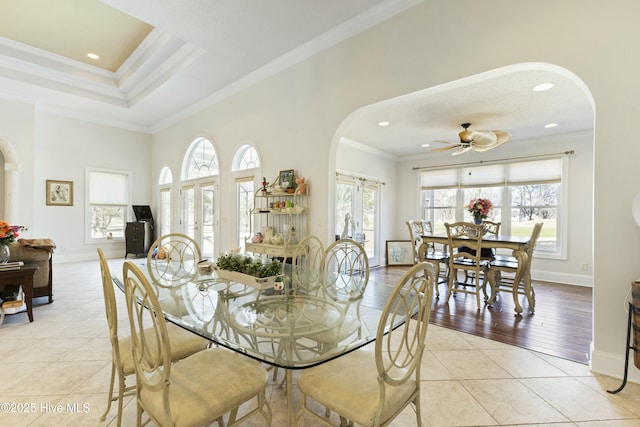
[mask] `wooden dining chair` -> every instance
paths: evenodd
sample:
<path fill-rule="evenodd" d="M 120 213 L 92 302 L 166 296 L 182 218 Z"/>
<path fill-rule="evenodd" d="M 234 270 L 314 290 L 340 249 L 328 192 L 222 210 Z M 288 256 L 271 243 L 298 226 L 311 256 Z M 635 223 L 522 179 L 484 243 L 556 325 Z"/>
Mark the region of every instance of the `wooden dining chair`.
<path fill-rule="evenodd" d="M 102 249 L 98 249 L 106 316 L 112 348 L 112 354 L 111 375 L 107 408 L 99 420 L 104 421 L 111 407 L 111 402 L 118 401 L 117 427 L 121 425 L 123 401 L 124 397 L 135 393 L 135 384 L 126 385 L 126 379 L 134 374 L 131 339 L 128 333 L 120 335 L 118 325 L 118 313 L 113 281 L 107 261 Z M 170 361 L 174 362 L 204 349 L 209 345 L 208 341 L 172 324 L 167 329 L 171 345 Z M 114 396 L 115 376 L 118 380 L 118 391 Z M 149 340 L 153 339 L 151 330 L 144 331 Z"/>
<path fill-rule="evenodd" d="M 431 222 L 422 220 L 411 220 L 405 222 L 409 230 L 409 234 L 412 245 L 414 259 L 414 263 L 426 261 L 433 264 L 438 278 L 438 284 L 442 282 L 447 282 L 449 273 L 448 267 L 449 254 L 447 249 L 437 250 L 435 245 L 424 241 L 423 236 L 433 232 Z M 436 285 L 436 296 L 439 297 L 439 291 Z M 444 265 L 444 273 L 441 272 L 441 265 Z"/>
<path fill-rule="evenodd" d="M 477 309 L 481 309 L 480 296 L 481 289 L 484 295 L 484 301 L 488 300 L 488 296 L 486 290 L 486 273 L 489 265 L 489 261 L 482 258 L 483 224 L 477 224 L 466 222 L 456 222 L 451 224 L 445 223 L 448 239 L 448 247 L 450 252 L 449 261 L 449 275 L 448 288 L 446 300 L 448 302 L 452 294 L 461 293 L 472 294 L 476 295 Z M 465 279 L 471 276 L 474 280 L 471 287 L 467 282 L 459 283 L 458 276 L 459 271 L 465 272 Z M 460 239 L 464 239 L 464 243 L 460 243 Z"/>
<path fill-rule="evenodd" d="M 257 362 L 230 350 L 222 348 L 211 348 L 201 351 L 174 364 L 170 363 L 172 344 L 159 302 L 148 279 L 134 263 L 127 261 L 123 266 L 125 296 L 131 332 L 132 354 L 136 377 L 137 426 L 141 425 L 143 412 L 156 424 L 164 427 L 175 426 L 200 426 L 216 421 L 223 426 L 223 416 L 229 412 L 228 425 L 235 425 L 258 413 L 262 415 L 267 424 L 271 426 L 271 409 L 265 398 L 265 390 L 267 382 L 267 371 Z M 256 398 L 257 405 L 236 421 L 239 406 Z M 150 340 L 145 332 L 148 328 L 152 330 L 154 339 Z"/>
<path fill-rule="evenodd" d="M 422 426 L 420 401 L 421 379 L 421 363 L 432 304 L 433 288 L 436 278 L 433 263 L 418 263 L 408 270 L 396 284 L 384 307 L 377 329 L 375 344 L 363 348 L 316 367 L 302 370 L 298 378 L 298 386 L 301 396 L 296 413 L 296 426 L 304 415 L 308 414 L 329 426 L 332 412 L 338 413 L 342 425 L 382 426 L 390 424 L 409 404 L 414 406 L 417 426 Z M 323 415 L 315 412 L 312 400 L 318 403 L 326 409 Z M 401 317 L 414 313 L 401 325 L 394 329 Z"/>
<path fill-rule="evenodd" d="M 483 235 L 483 239 L 489 236 L 498 237 L 500 232 L 501 222 L 496 222 L 487 220 L 483 220 L 482 223 L 484 227 Z M 498 256 L 492 248 L 483 248 L 481 252 L 481 257 L 485 260 L 490 261 L 494 259 Z M 471 281 L 475 284 L 475 278 L 472 272 L 465 271 L 465 276 L 464 283 L 466 284 Z M 481 280 L 485 280 L 483 277 Z"/>
<path fill-rule="evenodd" d="M 531 313 L 535 313 L 535 291 L 531 282 L 531 263 L 535 248 L 543 226 L 544 222 L 539 222 L 534 225 L 527 248 L 525 265 L 521 265 L 518 259 L 514 257 L 503 257 L 494 259 L 490 263 L 488 274 L 489 283 L 491 288 L 491 296 L 488 301 L 489 305 L 493 303 L 500 291 L 507 291 L 513 294 L 515 286 L 516 294 L 524 295 L 527 299 Z M 522 268 L 522 277 L 519 283 L 514 283 L 515 275 Z M 502 275 L 507 272 L 507 276 Z"/>

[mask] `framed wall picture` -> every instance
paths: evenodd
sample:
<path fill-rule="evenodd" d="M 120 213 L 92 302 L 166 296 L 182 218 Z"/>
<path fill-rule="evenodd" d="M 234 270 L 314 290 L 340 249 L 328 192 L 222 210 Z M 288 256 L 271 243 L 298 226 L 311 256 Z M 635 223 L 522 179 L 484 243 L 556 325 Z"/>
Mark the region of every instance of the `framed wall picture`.
<path fill-rule="evenodd" d="M 386 253 L 387 265 L 413 265 L 414 259 L 412 245 L 411 241 L 407 240 L 386 240 Z"/>
<path fill-rule="evenodd" d="M 288 186 L 290 182 L 294 182 L 295 185 L 295 179 L 294 170 L 292 169 L 290 170 L 283 170 L 279 172 L 279 183 L 282 188 L 286 189 Z"/>
<path fill-rule="evenodd" d="M 73 206 L 73 181 L 46 180 L 46 205 L 61 206 Z"/>

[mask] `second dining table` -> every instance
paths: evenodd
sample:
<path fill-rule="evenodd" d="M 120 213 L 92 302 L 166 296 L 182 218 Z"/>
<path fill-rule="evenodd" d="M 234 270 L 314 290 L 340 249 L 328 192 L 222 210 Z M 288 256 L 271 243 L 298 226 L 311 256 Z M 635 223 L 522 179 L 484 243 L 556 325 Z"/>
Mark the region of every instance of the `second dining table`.
<path fill-rule="evenodd" d="M 258 289 L 248 285 L 219 278 L 215 272 L 208 274 L 195 273 L 190 280 L 184 280 L 184 272 L 180 272 L 180 279 L 172 284 L 170 280 L 155 281 L 149 278 L 159 300 L 165 319 L 224 347 L 285 371 L 288 425 L 294 425 L 294 414 L 292 388 L 292 370 L 309 368 L 345 355 L 374 341 L 378 325 L 386 299 L 392 292 L 394 285 L 370 281 L 360 301 L 341 301 L 332 290 L 334 278 L 327 280 L 325 276 L 318 274 L 311 275 L 318 281 L 312 285 L 286 267 L 285 272 L 286 289 L 279 291 L 272 288 Z M 358 328 L 348 337 L 335 333 L 346 321 L 358 321 Z M 114 277 L 115 284 L 123 290 L 124 286 L 120 278 Z M 406 321 L 405 317 L 399 316 L 394 327 Z M 304 282 L 304 286 L 296 285 Z"/>
<path fill-rule="evenodd" d="M 529 236 L 493 235 L 483 236 L 482 243 L 482 248 L 495 249 L 506 249 L 512 251 L 512 256 L 517 260 L 518 266 L 514 279 L 514 284 L 512 292 L 515 312 L 519 315 L 524 311 L 518 299 L 518 284 L 522 281 L 527 299 L 532 310 L 534 305 L 530 271 L 531 265 L 531 261 L 527 253 L 531 239 Z M 422 236 L 424 242 L 445 245 L 449 245 L 449 237 L 445 234 L 433 233 L 435 234 L 426 234 Z M 465 238 L 454 238 L 453 241 L 456 246 L 464 246 Z"/>

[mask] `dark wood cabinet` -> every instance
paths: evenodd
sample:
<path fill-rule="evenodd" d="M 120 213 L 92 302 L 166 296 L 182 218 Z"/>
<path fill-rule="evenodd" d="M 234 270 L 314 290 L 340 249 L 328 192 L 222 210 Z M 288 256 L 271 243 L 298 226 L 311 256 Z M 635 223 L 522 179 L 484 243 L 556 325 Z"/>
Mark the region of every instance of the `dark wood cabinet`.
<path fill-rule="evenodd" d="M 141 222 L 128 222 L 125 229 L 125 234 L 126 248 L 125 259 L 130 254 L 146 256 L 149 249 L 153 241 L 153 228 L 150 222 Z"/>

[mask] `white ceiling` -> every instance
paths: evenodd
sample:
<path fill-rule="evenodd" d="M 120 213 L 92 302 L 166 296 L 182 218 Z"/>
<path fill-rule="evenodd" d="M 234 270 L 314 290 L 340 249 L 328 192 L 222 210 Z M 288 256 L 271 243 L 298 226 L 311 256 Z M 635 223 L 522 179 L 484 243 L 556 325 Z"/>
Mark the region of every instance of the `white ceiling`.
<path fill-rule="evenodd" d="M 468 130 L 502 130 L 511 133 L 509 144 L 525 143 L 552 135 L 567 134 L 593 131 L 593 109 L 589 97 L 574 77 L 561 70 L 541 64 L 532 63 L 513 66 L 399 97 L 359 109 L 350 116 L 342 136 L 346 139 L 399 157 L 428 153 L 434 149 L 449 145 L 433 141 L 441 140 L 459 143 L 458 133 L 463 130 L 461 123 L 472 123 Z M 534 86 L 545 82 L 554 83 L 553 89 L 541 92 L 533 92 Z M 429 154 L 432 156 L 449 156 L 454 150 Z M 391 122 L 387 127 L 377 126 L 380 121 Z M 558 123 L 556 128 L 544 128 L 548 123 Z M 431 144 L 424 149 L 421 144 Z"/>
<path fill-rule="evenodd" d="M 233 0 L 135 0 L 58 0 L 44 3 L 38 0 L 0 0 L 0 97 L 36 102 L 39 108 L 88 120 L 145 132 L 154 132 L 167 126 L 410 7 L 422 0 Z M 352 115 L 345 132 L 346 138 L 398 157 L 426 151 L 419 145 L 437 139 L 456 140 L 462 122 L 472 122 L 472 129 L 500 129 L 512 133 L 512 143 L 545 135 L 543 124 L 553 121 L 560 125 L 551 132 L 572 132 L 592 129 L 593 115 L 590 103 L 580 87 L 567 76 L 544 70 L 520 71 L 513 73 L 476 78 L 406 96 L 361 109 Z M 557 85 L 548 92 L 534 94 L 530 89 L 540 81 L 552 81 Z M 103 58 L 96 63 L 86 60 L 83 54 L 93 43 Z M 129 46 L 140 34 L 147 35 L 137 48 Z M 391 121 L 391 126 L 382 129 L 376 125 L 381 120 Z M 128 35 L 130 44 L 113 35 Z"/>

